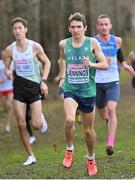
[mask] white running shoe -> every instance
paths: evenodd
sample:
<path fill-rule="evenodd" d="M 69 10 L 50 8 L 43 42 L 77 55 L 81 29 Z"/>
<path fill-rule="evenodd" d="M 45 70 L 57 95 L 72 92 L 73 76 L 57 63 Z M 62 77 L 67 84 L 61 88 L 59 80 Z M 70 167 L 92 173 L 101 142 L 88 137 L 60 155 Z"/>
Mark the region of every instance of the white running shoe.
<path fill-rule="evenodd" d="M 9 125 L 6 125 L 5 130 L 5 132 L 10 133 L 11 131 L 11 129 Z"/>
<path fill-rule="evenodd" d="M 35 136 L 31 136 L 29 139 L 29 143 L 32 144 L 36 142 L 36 137 Z"/>
<path fill-rule="evenodd" d="M 35 163 L 36 163 L 36 159 L 34 155 L 30 155 L 32 156 L 28 156 L 28 158 L 23 164 L 23 166 L 26 166 L 31 165 Z"/>
<path fill-rule="evenodd" d="M 40 129 L 40 132 L 43 133 L 45 133 L 47 131 L 48 127 L 48 126 L 43 113 L 41 114 L 42 126 Z"/>

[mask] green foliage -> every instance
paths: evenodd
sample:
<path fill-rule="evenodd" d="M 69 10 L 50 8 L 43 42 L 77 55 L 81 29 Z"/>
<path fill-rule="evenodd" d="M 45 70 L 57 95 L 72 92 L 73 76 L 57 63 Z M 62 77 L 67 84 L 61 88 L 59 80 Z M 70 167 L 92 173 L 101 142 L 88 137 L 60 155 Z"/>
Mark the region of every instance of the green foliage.
<path fill-rule="evenodd" d="M 130 51 L 135 50 L 134 44 L 135 40 L 135 38 L 134 34 L 130 34 L 128 37 L 127 39 L 127 37 L 123 38 L 123 50 L 125 57 L 125 59 L 128 55 Z"/>

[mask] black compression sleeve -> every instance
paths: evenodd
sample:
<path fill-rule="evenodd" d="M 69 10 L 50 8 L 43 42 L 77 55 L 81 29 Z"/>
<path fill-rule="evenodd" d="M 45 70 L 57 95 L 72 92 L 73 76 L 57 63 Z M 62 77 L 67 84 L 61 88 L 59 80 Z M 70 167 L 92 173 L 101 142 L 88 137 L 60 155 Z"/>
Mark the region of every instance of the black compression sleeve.
<path fill-rule="evenodd" d="M 120 63 L 121 63 L 125 60 L 124 59 L 123 53 L 120 47 L 117 52 L 117 58 Z"/>

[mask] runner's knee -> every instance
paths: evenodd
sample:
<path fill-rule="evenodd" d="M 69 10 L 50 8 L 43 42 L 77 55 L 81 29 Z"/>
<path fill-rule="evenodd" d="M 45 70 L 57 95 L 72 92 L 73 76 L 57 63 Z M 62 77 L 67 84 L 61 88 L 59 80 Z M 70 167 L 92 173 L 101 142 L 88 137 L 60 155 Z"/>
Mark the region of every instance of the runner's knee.
<path fill-rule="evenodd" d="M 108 114 L 106 113 L 100 113 L 100 115 L 101 119 L 106 120 L 108 119 Z"/>
<path fill-rule="evenodd" d="M 96 137 L 96 135 L 93 129 L 94 128 L 86 128 L 85 127 L 84 132 L 86 136 L 87 137 L 92 136 Z"/>
<path fill-rule="evenodd" d="M 26 122 L 24 121 L 18 121 L 18 125 L 19 129 L 25 129 L 26 127 Z"/>
<path fill-rule="evenodd" d="M 68 118 L 65 119 L 65 126 L 69 128 L 72 128 L 74 126 L 75 122 L 73 119 L 68 117 Z"/>
<path fill-rule="evenodd" d="M 32 122 L 32 125 L 35 130 L 37 130 L 41 128 L 42 124 L 41 124 L 37 122 Z"/>

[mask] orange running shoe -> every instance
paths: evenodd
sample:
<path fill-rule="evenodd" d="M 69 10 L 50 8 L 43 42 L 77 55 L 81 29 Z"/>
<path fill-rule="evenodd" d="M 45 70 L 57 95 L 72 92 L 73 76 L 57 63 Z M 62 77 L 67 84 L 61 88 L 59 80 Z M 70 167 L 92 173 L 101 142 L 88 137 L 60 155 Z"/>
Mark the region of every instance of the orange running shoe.
<path fill-rule="evenodd" d="M 63 162 L 63 166 L 67 168 L 70 168 L 72 166 L 73 156 L 73 151 L 66 150 L 65 152 L 65 156 Z"/>
<path fill-rule="evenodd" d="M 97 174 L 97 168 L 96 161 L 94 160 L 87 160 L 87 171 L 89 176 L 92 176 Z"/>

